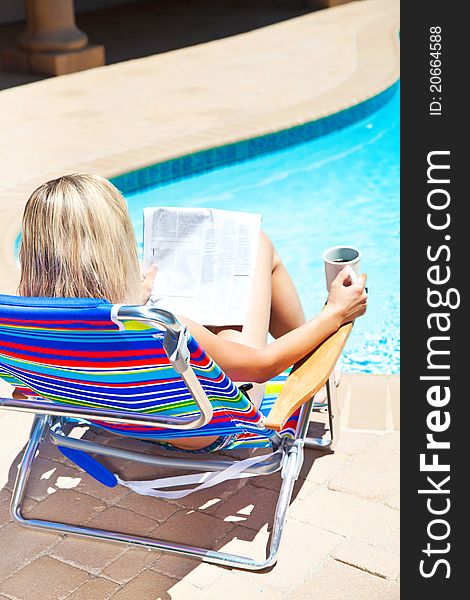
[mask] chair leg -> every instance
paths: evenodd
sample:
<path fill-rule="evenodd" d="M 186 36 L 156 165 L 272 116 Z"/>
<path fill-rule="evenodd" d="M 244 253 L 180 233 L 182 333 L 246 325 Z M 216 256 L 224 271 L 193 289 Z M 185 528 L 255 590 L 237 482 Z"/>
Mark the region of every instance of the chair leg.
<path fill-rule="evenodd" d="M 24 453 L 17 475 L 13 492 L 10 511 L 13 519 L 24 526 L 26 523 L 21 513 L 21 507 L 32 467 L 37 451 L 49 428 L 50 420 L 48 416 L 44 415 L 35 415 L 31 430 L 29 441 Z"/>
<path fill-rule="evenodd" d="M 334 375 L 333 371 L 326 383 L 328 418 L 329 420 L 329 434 L 328 438 L 312 438 L 306 437 L 304 441 L 305 447 L 323 450 L 333 450 L 337 444 L 339 439 L 339 419 L 340 415 L 339 410 L 339 406 L 337 398 L 337 391 Z"/>
<path fill-rule="evenodd" d="M 71 534 L 89 538 L 116 542 L 149 549 L 154 549 L 173 554 L 201 560 L 205 562 L 236 568 L 255 571 L 265 569 L 275 564 L 288 509 L 299 468 L 299 455 L 302 443 L 298 440 L 286 449 L 286 456 L 282 472 L 282 484 L 275 512 L 274 521 L 268 555 L 265 560 L 258 561 L 248 557 L 191 546 L 143 537 L 135 536 L 83 526 L 79 526 L 59 522 L 25 518 L 22 514 L 21 509 L 28 481 L 35 458 L 41 442 L 49 427 L 50 423 L 49 416 L 40 416 L 35 419 L 28 445 L 19 469 L 11 504 L 11 513 L 14 520 L 23 526 L 51 531 L 61 534 Z"/>

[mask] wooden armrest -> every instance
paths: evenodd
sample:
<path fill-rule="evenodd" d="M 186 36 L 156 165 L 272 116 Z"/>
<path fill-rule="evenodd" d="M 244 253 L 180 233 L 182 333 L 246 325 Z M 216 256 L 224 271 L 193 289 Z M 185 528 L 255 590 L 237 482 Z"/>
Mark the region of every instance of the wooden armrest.
<path fill-rule="evenodd" d="M 352 322 L 344 325 L 327 339 L 319 346 L 295 364 L 272 408 L 266 419 L 265 426 L 270 429 L 280 431 L 288 419 L 300 406 L 306 402 L 325 385 L 335 366 L 346 343 L 352 328 Z"/>

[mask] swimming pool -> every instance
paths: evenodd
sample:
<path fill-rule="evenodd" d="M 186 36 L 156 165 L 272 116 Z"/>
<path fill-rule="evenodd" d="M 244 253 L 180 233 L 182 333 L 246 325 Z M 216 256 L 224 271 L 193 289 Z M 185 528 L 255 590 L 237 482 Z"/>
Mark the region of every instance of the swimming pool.
<path fill-rule="evenodd" d="M 366 315 L 356 323 L 342 359 L 343 370 L 354 373 L 399 373 L 399 92 L 398 88 L 385 105 L 368 116 L 344 128 L 308 142 L 195 176 L 126 195 L 140 248 L 142 244 L 143 210 L 144 206 L 203 206 L 234 210 L 260 212 L 263 216 L 263 228 L 272 239 L 297 285 L 307 316 L 316 314 L 323 306 L 326 296 L 321 255 L 325 248 L 343 243 L 361 248 L 363 271 L 368 274 L 369 306 Z"/>

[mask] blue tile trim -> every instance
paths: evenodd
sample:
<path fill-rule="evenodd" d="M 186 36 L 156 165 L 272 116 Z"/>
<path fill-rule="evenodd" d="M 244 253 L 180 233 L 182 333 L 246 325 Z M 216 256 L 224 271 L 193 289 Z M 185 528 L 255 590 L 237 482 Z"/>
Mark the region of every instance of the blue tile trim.
<path fill-rule="evenodd" d="M 367 116 L 381 107 L 390 99 L 397 90 L 398 81 L 391 86 L 377 95 L 359 104 L 323 118 L 284 130 L 226 145 L 205 150 L 159 163 L 131 172 L 114 177 L 110 180 L 125 194 L 190 177 L 227 165 L 247 160 L 253 157 L 279 150 L 283 148 L 308 141 L 345 127 Z"/>

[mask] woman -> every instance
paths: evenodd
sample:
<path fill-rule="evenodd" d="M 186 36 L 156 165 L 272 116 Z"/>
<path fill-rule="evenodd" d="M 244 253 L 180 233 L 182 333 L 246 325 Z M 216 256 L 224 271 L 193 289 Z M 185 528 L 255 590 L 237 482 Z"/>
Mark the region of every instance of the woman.
<path fill-rule="evenodd" d="M 54 297 L 86 297 L 103 298 L 112 303 L 143 304 L 148 301 L 157 267 L 150 268 L 144 278 L 140 278 L 135 237 L 125 201 L 117 189 L 107 179 L 91 174 L 72 174 L 47 182 L 34 191 L 25 206 L 20 253 L 21 276 L 18 294 L 25 296 Z M 181 316 L 177 317 L 186 325 L 193 336 L 233 381 L 255 382 L 255 389 L 249 393 L 252 400 L 258 407 L 263 397 L 264 383 L 293 364 L 322 342 L 342 325 L 365 313 L 366 308 L 365 275 L 352 285 L 347 270 L 343 270 L 333 282 L 326 306 L 316 317 L 306 322 L 294 284 L 268 237 L 262 232 L 259 242 L 252 290 L 245 324 L 239 328 L 219 327 L 210 329 Z M 178 438 L 177 447 L 185 449 L 196 449 L 215 443 L 217 438 Z M 268 331 L 276 339 L 267 345 Z"/>

